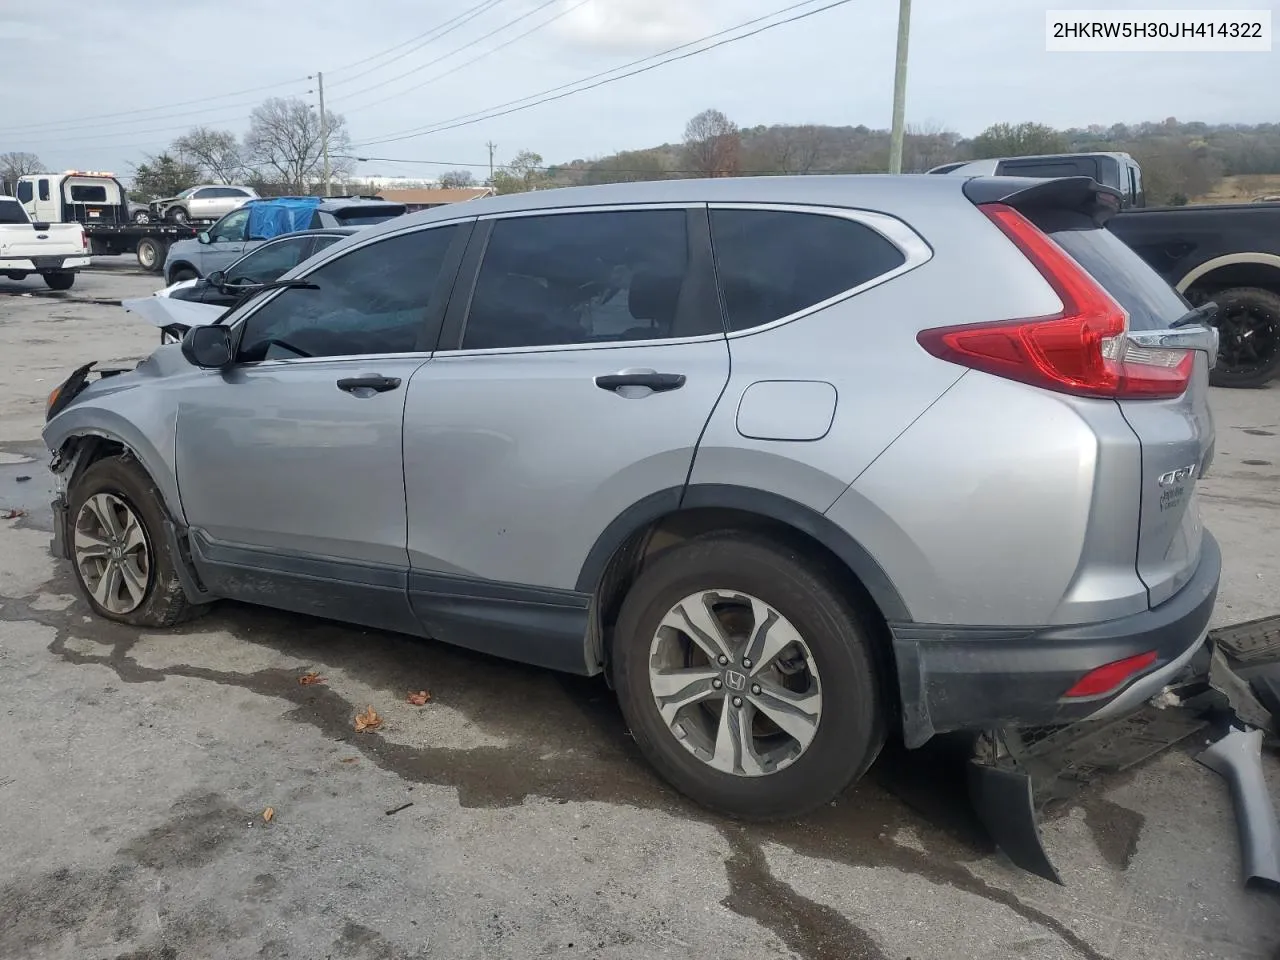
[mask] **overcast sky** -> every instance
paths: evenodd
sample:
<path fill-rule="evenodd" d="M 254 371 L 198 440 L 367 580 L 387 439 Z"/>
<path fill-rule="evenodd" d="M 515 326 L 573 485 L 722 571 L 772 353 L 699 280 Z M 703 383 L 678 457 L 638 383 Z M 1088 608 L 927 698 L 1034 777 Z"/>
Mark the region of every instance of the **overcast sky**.
<path fill-rule="evenodd" d="M 406 42 L 477 5 L 475 0 L 41 0 L 0 0 L 0 151 L 35 151 L 49 168 L 108 169 L 122 175 L 195 123 L 244 132 L 253 105 L 266 96 L 312 96 L 306 75 L 323 70 L 329 109 L 344 115 L 357 145 L 432 125 L 578 80 L 780 9 L 796 0 L 503 0 L 446 35 L 422 45 Z M 523 111 L 431 135 L 358 147 L 359 155 L 484 164 L 493 139 L 499 164 L 522 148 L 537 151 L 550 163 L 679 140 L 687 118 L 712 105 L 740 124 L 802 123 L 890 125 L 897 0 L 853 0 L 842 6 L 640 75 Z M 937 123 L 971 136 L 992 122 L 1034 120 L 1062 127 L 1162 119 L 1247 123 L 1277 121 L 1275 91 L 1280 89 L 1280 54 L 1050 54 L 1045 52 L 1044 10 L 1113 7 L 1107 0 L 914 0 L 907 106 L 908 123 Z M 1134 7 L 1217 9 L 1270 6 L 1255 0 L 1163 0 Z M 431 175 L 440 167 L 380 161 L 361 165 L 365 173 Z M 558 14 L 559 18 L 492 55 L 433 79 Z M 477 39 L 523 14 L 530 15 L 487 39 Z M 815 0 L 795 14 L 832 2 Z"/>

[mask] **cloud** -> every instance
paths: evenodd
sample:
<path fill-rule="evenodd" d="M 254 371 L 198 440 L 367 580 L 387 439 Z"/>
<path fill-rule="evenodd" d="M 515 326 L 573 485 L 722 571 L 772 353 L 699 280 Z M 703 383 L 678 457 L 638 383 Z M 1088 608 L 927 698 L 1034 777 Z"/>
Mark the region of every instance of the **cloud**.
<path fill-rule="evenodd" d="M 690 41 L 709 32 L 708 21 L 702 13 L 692 9 L 689 0 L 589 0 L 558 21 L 559 34 L 570 42 L 597 50 L 625 52 L 649 51 Z"/>

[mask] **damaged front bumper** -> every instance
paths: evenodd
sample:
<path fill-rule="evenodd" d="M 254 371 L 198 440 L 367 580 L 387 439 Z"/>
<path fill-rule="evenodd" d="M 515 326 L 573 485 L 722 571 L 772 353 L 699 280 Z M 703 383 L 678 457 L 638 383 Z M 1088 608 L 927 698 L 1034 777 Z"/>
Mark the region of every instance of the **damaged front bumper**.
<path fill-rule="evenodd" d="M 1246 884 L 1280 884 L 1280 828 L 1263 779 L 1261 752 L 1263 744 L 1280 749 L 1280 616 L 1213 631 L 1181 670 L 1162 690 L 1125 716 L 1092 717 L 1088 721 L 1035 728 L 996 727 L 980 737 L 969 770 L 970 800 L 992 839 L 1016 866 L 1056 883 L 1063 882 L 1042 844 L 1038 816 L 1051 804 L 1067 801 L 1098 776 L 1124 771 L 1193 736 L 1217 735 L 1215 742 L 1195 759 L 1224 776 L 1232 786 L 1240 832 Z"/>

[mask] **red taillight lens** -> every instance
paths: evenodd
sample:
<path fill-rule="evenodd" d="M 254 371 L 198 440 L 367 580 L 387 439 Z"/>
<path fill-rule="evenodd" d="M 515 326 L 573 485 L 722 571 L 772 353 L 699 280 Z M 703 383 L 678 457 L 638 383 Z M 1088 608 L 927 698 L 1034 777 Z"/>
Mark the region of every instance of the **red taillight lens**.
<path fill-rule="evenodd" d="M 1064 694 L 1064 698 L 1081 698 L 1097 696 L 1115 690 L 1132 677 L 1145 670 L 1156 662 L 1157 654 L 1154 650 L 1104 665 L 1086 674 Z"/>
<path fill-rule="evenodd" d="M 1166 398 L 1180 396 L 1188 385 L 1195 356 L 1189 351 L 1140 347 L 1126 338 L 1127 315 L 1121 306 L 1055 242 L 1017 211 L 1003 204 L 988 204 L 979 208 L 1032 262 L 1061 299 L 1064 307 L 1057 315 L 923 330 L 917 335 L 918 342 L 935 357 L 995 375 L 1074 395 L 1108 398 Z"/>

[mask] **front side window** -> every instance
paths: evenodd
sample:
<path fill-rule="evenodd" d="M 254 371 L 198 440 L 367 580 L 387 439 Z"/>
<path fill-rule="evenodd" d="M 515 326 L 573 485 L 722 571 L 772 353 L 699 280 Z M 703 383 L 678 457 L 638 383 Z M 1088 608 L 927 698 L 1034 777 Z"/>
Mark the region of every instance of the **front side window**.
<path fill-rule="evenodd" d="M 31 181 L 23 181 L 18 184 L 16 197 L 19 202 L 24 203 L 30 203 L 33 198 L 33 189 Z"/>
<path fill-rule="evenodd" d="M 212 242 L 243 242 L 246 238 L 248 229 L 250 210 L 241 208 L 225 216 L 210 229 L 209 235 Z"/>
<path fill-rule="evenodd" d="M 193 198 L 198 199 L 213 199 L 222 195 L 218 188 L 204 188 L 197 191 L 193 194 Z"/>
<path fill-rule="evenodd" d="M 360 247 L 323 265 L 305 278 L 319 289 L 287 289 L 245 319 L 238 359 L 242 362 L 288 359 L 404 353 L 427 349 L 420 341 L 425 331 L 428 307 L 458 230 L 457 224 L 403 234 Z"/>
<path fill-rule="evenodd" d="M 870 281 L 901 266 L 907 260 L 901 250 L 870 226 L 842 217 L 793 211 L 714 209 L 710 212 L 717 270 L 729 327 L 736 332 L 779 320 Z"/>
<path fill-rule="evenodd" d="M 263 245 L 236 262 L 226 272 L 227 280 L 231 282 L 260 284 L 274 281 L 301 261 L 303 255 L 310 242 L 310 237 L 297 237 Z"/>
<path fill-rule="evenodd" d="M 690 268 L 685 210 L 660 210 L 574 213 L 502 219 L 495 222 L 474 289 L 461 349 L 485 349 L 599 343 L 679 337 L 711 331 L 682 329 L 678 321 L 679 298 Z"/>

